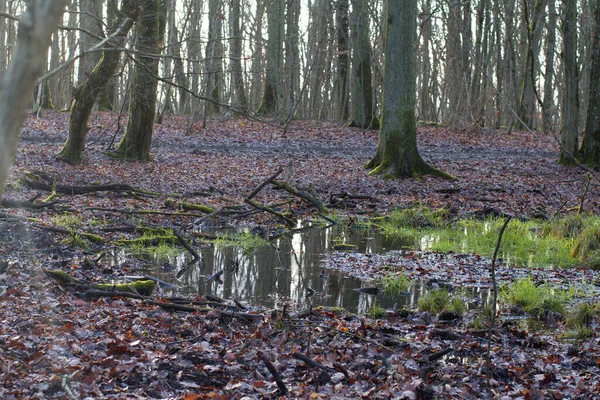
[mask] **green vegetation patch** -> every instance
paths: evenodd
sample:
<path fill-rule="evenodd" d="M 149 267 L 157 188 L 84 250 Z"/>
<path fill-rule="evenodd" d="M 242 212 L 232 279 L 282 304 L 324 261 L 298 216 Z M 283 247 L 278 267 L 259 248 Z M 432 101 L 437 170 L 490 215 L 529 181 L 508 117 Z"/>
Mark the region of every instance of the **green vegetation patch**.
<path fill-rule="evenodd" d="M 413 283 L 406 273 L 402 272 L 400 273 L 388 273 L 381 278 L 378 283 L 378 286 L 380 286 L 384 289 L 387 294 L 394 297 L 408 292 L 410 288 Z"/>
<path fill-rule="evenodd" d="M 510 264 L 524 266 L 546 266 L 551 265 L 567 267 L 582 265 L 589 267 L 600 267 L 600 218 L 594 215 L 574 215 L 548 221 L 535 220 L 525 221 L 513 219 L 507 227 L 503 237 L 500 257 Z M 456 252 L 480 254 L 490 257 L 493 253 L 498 237 L 498 233 L 504 221 L 502 218 L 474 219 L 465 219 L 449 222 L 445 210 L 432 210 L 421 205 L 411 208 L 394 210 L 390 215 L 372 220 L 370 224 L 380 230 L 384 236 L 400 240 L 418 249 L 440 252 Z"/>
<path fill-rule="evenodd" d="M 268 246 L 270 241 L 260 236 L 251 233 L 247 231 L 247 232 L 219 235 L 213 242 L 215 245 L 225 247 L 237 247 L 243 249 L 243 251 L 248 253 L 253 251 L 261 247 Z"/>
<path fill-rule="evenodd" d="M 566 304 L 569 299 L 569 294 L 565 291 L 555 289 L 546 285 L 537 285 L 529 278 L 524 278 L 516 281 L 508 285 L 501 288 L 500 296 L 502 300 L 511 305 L 520 307 L 525 312 L 537 317 L 541 317 L 550 311 L 563 315 L 565 312 Z"/>

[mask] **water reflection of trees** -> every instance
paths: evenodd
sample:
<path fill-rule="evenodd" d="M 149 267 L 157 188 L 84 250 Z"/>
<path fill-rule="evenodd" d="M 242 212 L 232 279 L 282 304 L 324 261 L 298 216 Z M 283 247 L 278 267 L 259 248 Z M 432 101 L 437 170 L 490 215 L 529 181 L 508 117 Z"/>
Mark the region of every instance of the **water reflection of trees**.
<path fill-rule="evenodd" d="M 151 274 L 180 287 L 179 294 L 211 294 L 227 299 L 235 299 L 255 305 L 281 308 L 286 303 L 301 309 L 318 305 L 343 307 L 353 312 L 366 313 L 374 304 L 386 308 L 415 308 L 419 297 L 424 293 L 425 288 L 417 282 L 407 294 L 395 296 L 384 295 L 370 296 L 352 290 L 361 287 L 361 281 L 346 276 L 339 271 L 325 270 L 325 278 L 320 276 L 323 269 L 321 261 L 325 253 L 332 250 L 332 243 L 336 241 L 357 244 L 359 252 L 378 253 L 400 247 L 401 243 L 390 241 L 377 234 L 348 229 L 345 225 L 331 228 L 316 228 L 276 240 L 272 245 L 249 252 L 235 246 L 221 246 L 204 245 L 197 249 L 201 257 L 201 261 L 187 269 L 180 279 L 175 278 L 177 269 L 184 269 L 190 260 L 188 253 L 184 252 L 165 258 L 148 257 L 147 261 L 153 265 Z M 485 304 L 489 301 L 489 289 L 474 289 L 467 294 Z M 208 281 L 207 278 L 222 269 L 224 273 L 220 276 L 222 283 L 215 280 Z M 166 263 L 177 267 L 176 271 L 166 272 L 161 268 Z M 307 288 L 314 290 L 316 294 L 307 298 Z"/>

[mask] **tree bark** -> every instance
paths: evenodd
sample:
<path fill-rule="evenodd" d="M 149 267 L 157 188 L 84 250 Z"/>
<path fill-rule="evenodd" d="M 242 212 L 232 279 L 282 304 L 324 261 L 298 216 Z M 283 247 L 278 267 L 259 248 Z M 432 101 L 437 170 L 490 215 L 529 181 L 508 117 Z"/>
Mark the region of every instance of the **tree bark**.
<path fill-rule="evenodd" d="M 535 2 L 530 19 L 526 12 L 524 17 L 527 25 L 527 46 L 522 86 L 517 113 L 520 120 L 516 122 L 516 127 L 521 129 L 528 128 L 535 128 L 533 125 L 536 102 L 535 91 L 538 63 L 538 57 L 540 44 L 542 24 L 540 22 L 543 16 L 546 5 L 546 0 L 535 0 Z M 527 7 L 527 2 L 524 2 L 525 10 L 529 11 Z"/>
<path fill-rule="evenodd" d="M 136 25 L 136 42 L 135 47 L 138 52 L 135 58 L 129 107 L 129 116 L 126 133 L 118 144 L 116 156 L 129 160 L 151 161 L 150 153 L 157 97 L 159 59 L 160 51 L 159 45 L 163 40 L 166 22 L 166 0 L 145 0 L 143 12 Z"/>
<path fill-rule="evenodd" d="M 600 0 L 594 0 L 594 24 L 592 40 L 591 68 L 587 115 L 585 125 L 584 137 L 582 145 L 582 159 L 585 164 L 600 165 Z"/>
<path fill-rule="evenodd" d="M 222 1 L 217 0 L 210 0 L 209 5 L 209 33 L 208 42 L 206 48 L 206 53 L 208 80 L 207 94 L 208 93 L 213 102 L 207 102 L 207 114 L 211 115 L 220 113 L 220 105 L 222 101 L 223 83 L 223 57 L 224 51 L 223 47 L 222 22 L 224 18 Z"/>
<path fill-rule="evenodd" d="M 553 130 L 553 116 L 555 107 L 554 104 L 554 88 L 553 84 L 554 80 L 554 72 L 555 68 L 554 64 L 555 42 L 555 32 L 558 16 L 556 12 L 555 0 L 550 0 L 548 4 L 548 16 L 547 29 L 545 43 L 545 62 L 544 85 L 544 90 L 542 107 L 543 129 L 544 133 L 547 133 Z"/>
<path fill-rule="evenodd" d="M 563 48 L 564 82 L 563 117 L 562 122 L 561 145 L 561 151 L 559 157 L 559 163 L 566 165 L 571 165 L 577 162 L 578 156 L 578 119 L 579 115 L 578 92 L 577 49 L 577 0 L 564 0 L 565 6 L 563 24 Z"/>
<path fill-rule="evenodd" d="M 448 178 L 453 177 L 428 165 L 420 156 L 417 146 L 415 109 L 416 95 L 415 64 L 415 54 L 417 7 L 415 0 L 388 0 L 386 17 L 387 27 L 385 46 L 385 78 L 382 126 L 380 131 L 378 149 L 376 155 L 365 167 L 371 170 L 370 175 L 382 175 L 385 179 L 405 177 L 416 177 L 422 174 L 432 174 Z"/>
<path fill-rule="evenodd" d="M 48 48 L 51 43 L 51 36 L 62 17 L 67 0 L 33 0 L 28 3 L 26 11 L 21 16 L 16 48 L 7 71 L 2 80 L 2 89 L 0 93 L 0 198 L 4 194 L 7 175 L 16 153 L 20 129 L 24 120 L 26 108 L 29 102 L 31 94 L 36 84 L 36 79 L 43 70 L 47 57 Z"/>
<path fill-rule="evenodd" d="M 371 61 L 371 53 L 369 35 L 368 0 L 352 0 L 352 14 L 353 62 L 353 85 L 351 95 L 352 96 L 353 112 L 351 126 L 359 127 L 365 129 L 376 129 L 379 127 L 374 112 Z"/>
<path fill-rule="evenodd" d="M 235 104 L 244 112 L 246 111 L 248 105 L 245 86 L 244 86 L 242 62 L 242 52 L 243 32 L 240 26 L 241 12 L 240 0 L 231 0 L 230 19 L 231 41 L 230 51 L 231 57 L 231 68 L 232 90 L 235 97 Z"/>
<path fill-rule="evenodd" d="M 283 0 L 270 0 L 267 10 L 268 34 L 266 63 L 267 62 L 264 88 L 262 102 L 258 112 L 264 114 L 273 114 L 278 110 L 280 97 L 280 82 L 278 78 L 280 73 L 283 37 L 281 31 L 283 26 L 282 13 L 284 5 Z"/>
<path fill-rule="evenodd" d="M 349 39 L 349 16 L 348 11 L 349 7 L 348 0 L 338 0 L 336 4 L 336 22 L 337 44 L 337 66 L 336 89 L 336 102 L 338 105 L 337 119 L 345 122 L 349 117 L 348 84 L 349 56 L 350 51 L 348 43 Z"/>
<path fill-rule="evenodd" d="M 62 160 L 72 165 L 80 164 L 84 158 L 86 137 L 89 130 L 87 124 L 94 105 L 97 91 L 105 89 L 108 82 L 114 73 L 118 65 L 121 52 L 120 48 L 123 44 L 129 31 L 139 14 L 141 0 L 124 0 L 118 18 L 113 26 L 111 34 L 115 37 L 106 45 L 112 48 L 103 52 L 100 59 L 85 81 L 75 89 L 71 106 L 67 141 L 57 156 Z"/>

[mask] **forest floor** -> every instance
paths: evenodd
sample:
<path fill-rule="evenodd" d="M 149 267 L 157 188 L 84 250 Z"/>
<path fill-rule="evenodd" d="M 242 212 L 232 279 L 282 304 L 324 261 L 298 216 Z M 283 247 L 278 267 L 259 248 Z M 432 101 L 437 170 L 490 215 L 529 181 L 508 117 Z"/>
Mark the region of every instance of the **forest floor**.
<path fill-rule="evenodd" d="M 196 308 L 174 310 L 160 303 L 174 304 L 160 297 L 90 296 L 90 285 L 74 282 L 60 285 L 43 274 L 45 269 L 60 269 L 83 281 L 98 282 L 106 265 L 94 255 L 132 224 L 175 228 L 182 234 L 199 221 L 270 226 L 281 225 L 281 219 L 244 202 L 252 191 L 283 167 L 277 180 L 306 191 L 342 216 L 383 215 L 393 208 L 421 204 L 449 209 L 459 217 L 506 214 L 521 218 L 560 215 L 580 206 L 593 213 L 600 211 L 600 184 L 593 179 L 583 199 L 589 172 L 579 167 L 566 168 L 557 164 L 558 147 L 554 138 L 538 134 L 477 129 L 457 131 L 439 127 L 419 127 L 419 145 L 423 159 L 458 178 L 455 182 L 432 178 L 386 181 L 369 175 L 362 167 L 376 151 L 377 132 L 343 127 L 328 122 L 296 121 L 283 136 L 282 126 L 239 119 L 209 120 L 205 129 L 197 122 L 188 131 L 186 118 L 169 117 L 155 128 L 151 162 L 125 162 L 105 156 L 115 131 L 126 123 L 111 113 L 92 115 L 85 163 L 73 167 L 55 159 L 66 138 L 68 113 L 49 112 L 42 118 L 28 117 L 23 128 L 21 144 L 9 178 L 0 219 L 0 398 L 183 398 L 187 399 L 272 398 L 287 392 L 289 398 L 374 398 L 389 399 L 478 398 L 527 399 L 596 398 L 600 392 L 600 342 L 597 331 L 590 339 L 564 340 L 550 328 L 532 332 L 510 322 L 497 325 L 491 333 L 491 369 L 487 369 L 488 334 L 461 321 L 449 324 L 418 312 L 377 320 L 328 309 L 306 310 L 292 314 L 285 310 L 265 310 L 230 302 L 217 306 L 212 298 L 196 297 Z M 301 220 L 315 215 L 315 206 L 267 183 L 252 200 L 271 205 L 291 199 L 290 208 Z M 78 231 L 96 234 L 105 241 L 84 251 L 64 242 L 73 233 L 60 227 L 58 216 L 66 213 L 79 217 Z M 130 187 L 81 195 L 58 194 L 47 203 L 42 200 L 51 193 L 24 183 L 26 179 L 60 189 L 116 183 Z M 197 210 L 183 212 L 165 205 L 166 199 L 212 207 L 216 213 L 208 216 Z M 133 189 L 157 193 L 153 197 Z"/>

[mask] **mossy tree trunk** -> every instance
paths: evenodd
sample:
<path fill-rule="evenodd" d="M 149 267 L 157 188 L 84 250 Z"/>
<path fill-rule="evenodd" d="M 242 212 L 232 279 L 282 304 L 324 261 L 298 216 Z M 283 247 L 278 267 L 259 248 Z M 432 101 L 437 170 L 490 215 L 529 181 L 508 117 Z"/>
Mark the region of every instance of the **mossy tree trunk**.
<path fill-rule="evenodd" d="M 97 92 L 105 89 L 107 84 L 118 66 L 121 52 L 119 50 L 139 13 L 140 9 L 140 0 L 125 0 L 122 4 L 118 18 L 113 25 L 111 35 L 117 33 L 111 42 L 106 44 L 113 49 L 104 51 L 102 56 L 86 80 L 75 89 L 70 112 L 67 141 L 59 153 L 58 158 L 72 165 L 80 164 L 83 160 L 87 133 L 89 129 L 87 125 L 95 100 L 95 96 Z"/>
<path fill-rule="evenodd" d="M 156 110 L 160 45 L 163 40 L 166 23 L 166 0 L 144 0 L 144 10 L 136 26 L 136 39 L 135 48 L 138 53 L 135 58 L 129 107 L 129 116 L 126 133 L 118 144 L 116 155 L 127 160 L 149 161 L 155 115 Z"/>
<path fill-rule="evenodd" d="M 416 95 L 415 62 L 415 51 L 414 44 L 417 39 L 417 3 L 413 0 L 388 0 L 387 5 L 387 27 L 385 49 L 385 74 L 382 124 L 380 132 L 378 149 L 376 155 L 365 167 L 371 170 L 370 175 L 381 175 L 385 178 L 416 177 L 422 174 L 432 174 L 452 179 L 453 177 L 428 165 L 420 156 L 417 146 L 415 109 Z"/>
<path fill-rule="evenodd" d="M 600 1 L 595 1 L 594 16 L 594 27 L 592 41 L 591 67 L 590 76 L 589 101 L 585 126 L 584 136 L 582 145 L 583 163 L 590 164 L 600 165 Z"/>

